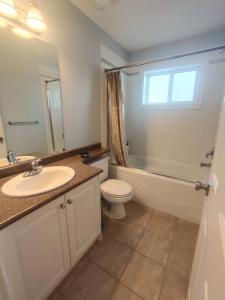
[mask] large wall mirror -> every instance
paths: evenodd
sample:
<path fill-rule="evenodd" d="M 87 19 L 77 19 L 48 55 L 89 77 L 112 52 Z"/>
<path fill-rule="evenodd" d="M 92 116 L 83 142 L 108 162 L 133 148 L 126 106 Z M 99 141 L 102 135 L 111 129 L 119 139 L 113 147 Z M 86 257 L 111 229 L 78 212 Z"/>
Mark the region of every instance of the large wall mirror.
<path fill-rule="evenodd" d="M 38 39 L 27 40 L 15 35 L 8 29 L 0 30 L 0 39 L 1 43 L 0 52 L 0 167 L 8 166 L 7 152 L 11 151 L 15 152 L 18 162 L 41 157 L 50 153 L 59 152 L 63 151 L 64 147 L 64 138 L 62 114 L 62 107 L 58 61 L 58 53 L 57 48 Z"/>

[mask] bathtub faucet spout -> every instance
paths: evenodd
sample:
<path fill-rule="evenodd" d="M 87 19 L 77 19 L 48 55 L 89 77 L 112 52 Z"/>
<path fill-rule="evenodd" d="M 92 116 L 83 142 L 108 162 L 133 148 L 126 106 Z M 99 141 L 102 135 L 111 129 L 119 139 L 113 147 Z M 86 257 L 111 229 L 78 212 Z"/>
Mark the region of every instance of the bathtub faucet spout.
<path fill-rule="evenodd" d="M 212 164 L 213 163 L 209 163 L 201 162 L 200 165 L 200 167 L 204 167 L 211 168 Z"/>
<path fill-rule="evenodd" d="M 202 182 L 198 181 L 196 181 L 195 186 L 195 190 L 197 191 L 201 190 L 205 190 L 206 196 L 210 195 L 209 194 L 210 186 L 209 184 L 203 184 Z"/>

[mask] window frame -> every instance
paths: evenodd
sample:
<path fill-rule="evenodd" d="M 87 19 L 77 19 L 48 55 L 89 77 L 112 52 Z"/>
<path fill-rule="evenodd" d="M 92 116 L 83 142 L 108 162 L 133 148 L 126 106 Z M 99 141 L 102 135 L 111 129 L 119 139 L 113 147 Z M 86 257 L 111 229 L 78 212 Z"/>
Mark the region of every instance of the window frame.
<path fill-rule="evenodd" d="M 179 67 L 175 67 L 155 69 L 147 70 L 143 72 L 143 87 L 142 106 L 148 108 L 146 107 L 155 108 L 191 108 L 196 109 L 201 107 L 201 102 L 199 97 L 201 88 L 200 80 L 201 74 L 201 66 L 198 64 L 188 65 Z M 193 101 L 172 101 L 172 96 L 174 76 L 175 74 L 180 73 L 190 72 L 191 71 L 196 71 L 196 76 L 193 97 Z M 159 75 L 169 75 L 169 84 L 168 89 L 167 102 L 163 103 L 156 103 L 158 102 L 153 103 L 149 102 L 148 97 L 149 90 L 150 78 Z"/>

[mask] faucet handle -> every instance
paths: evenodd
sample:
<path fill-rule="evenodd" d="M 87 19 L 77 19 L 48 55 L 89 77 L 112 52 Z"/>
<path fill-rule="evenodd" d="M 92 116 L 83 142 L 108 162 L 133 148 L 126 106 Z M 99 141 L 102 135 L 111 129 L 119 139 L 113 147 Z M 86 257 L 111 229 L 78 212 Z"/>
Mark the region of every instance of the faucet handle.
<path fill-rule="evenodd" d="M 40 165 L 41 161 L 41 159 L 34 159 L 36 160 L 32 160 L 31 163 L 33 166 L 37 166 Z"/>
<path fill-rule="evenodd" d="M 215 150 L 215 147 L 214 147 L 206 153 L 206 158 L 209 158 L 211 156 L 213 158 Z"/>
<path fill-rule="evenodd" d="M 7 154 L 7 159 L 9 163 L 9 164 L 13 164 L 18 163 L 18 160 L 15 152 L 13 151 L 8 151 Z"/>

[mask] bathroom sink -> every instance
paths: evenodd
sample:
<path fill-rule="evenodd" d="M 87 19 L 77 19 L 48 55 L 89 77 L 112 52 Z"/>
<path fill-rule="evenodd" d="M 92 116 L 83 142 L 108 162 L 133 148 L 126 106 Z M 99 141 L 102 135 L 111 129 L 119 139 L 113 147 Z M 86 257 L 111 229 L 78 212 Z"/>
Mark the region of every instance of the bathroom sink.
<path fill-rule="evenodd" d="M 63 166 L 55 166 L 51 167 L 44 167 L 40 173 L 36 175 L 28 177 L 24 177 L 24 173 L 14 177 L 5 183 L 2 187 L 2 191 L 5 195 L 17 197 L 23 197 L 36 195 L 51 191 L 69 182 L 75 176 L 75 172 L 72 168 Z"/>

